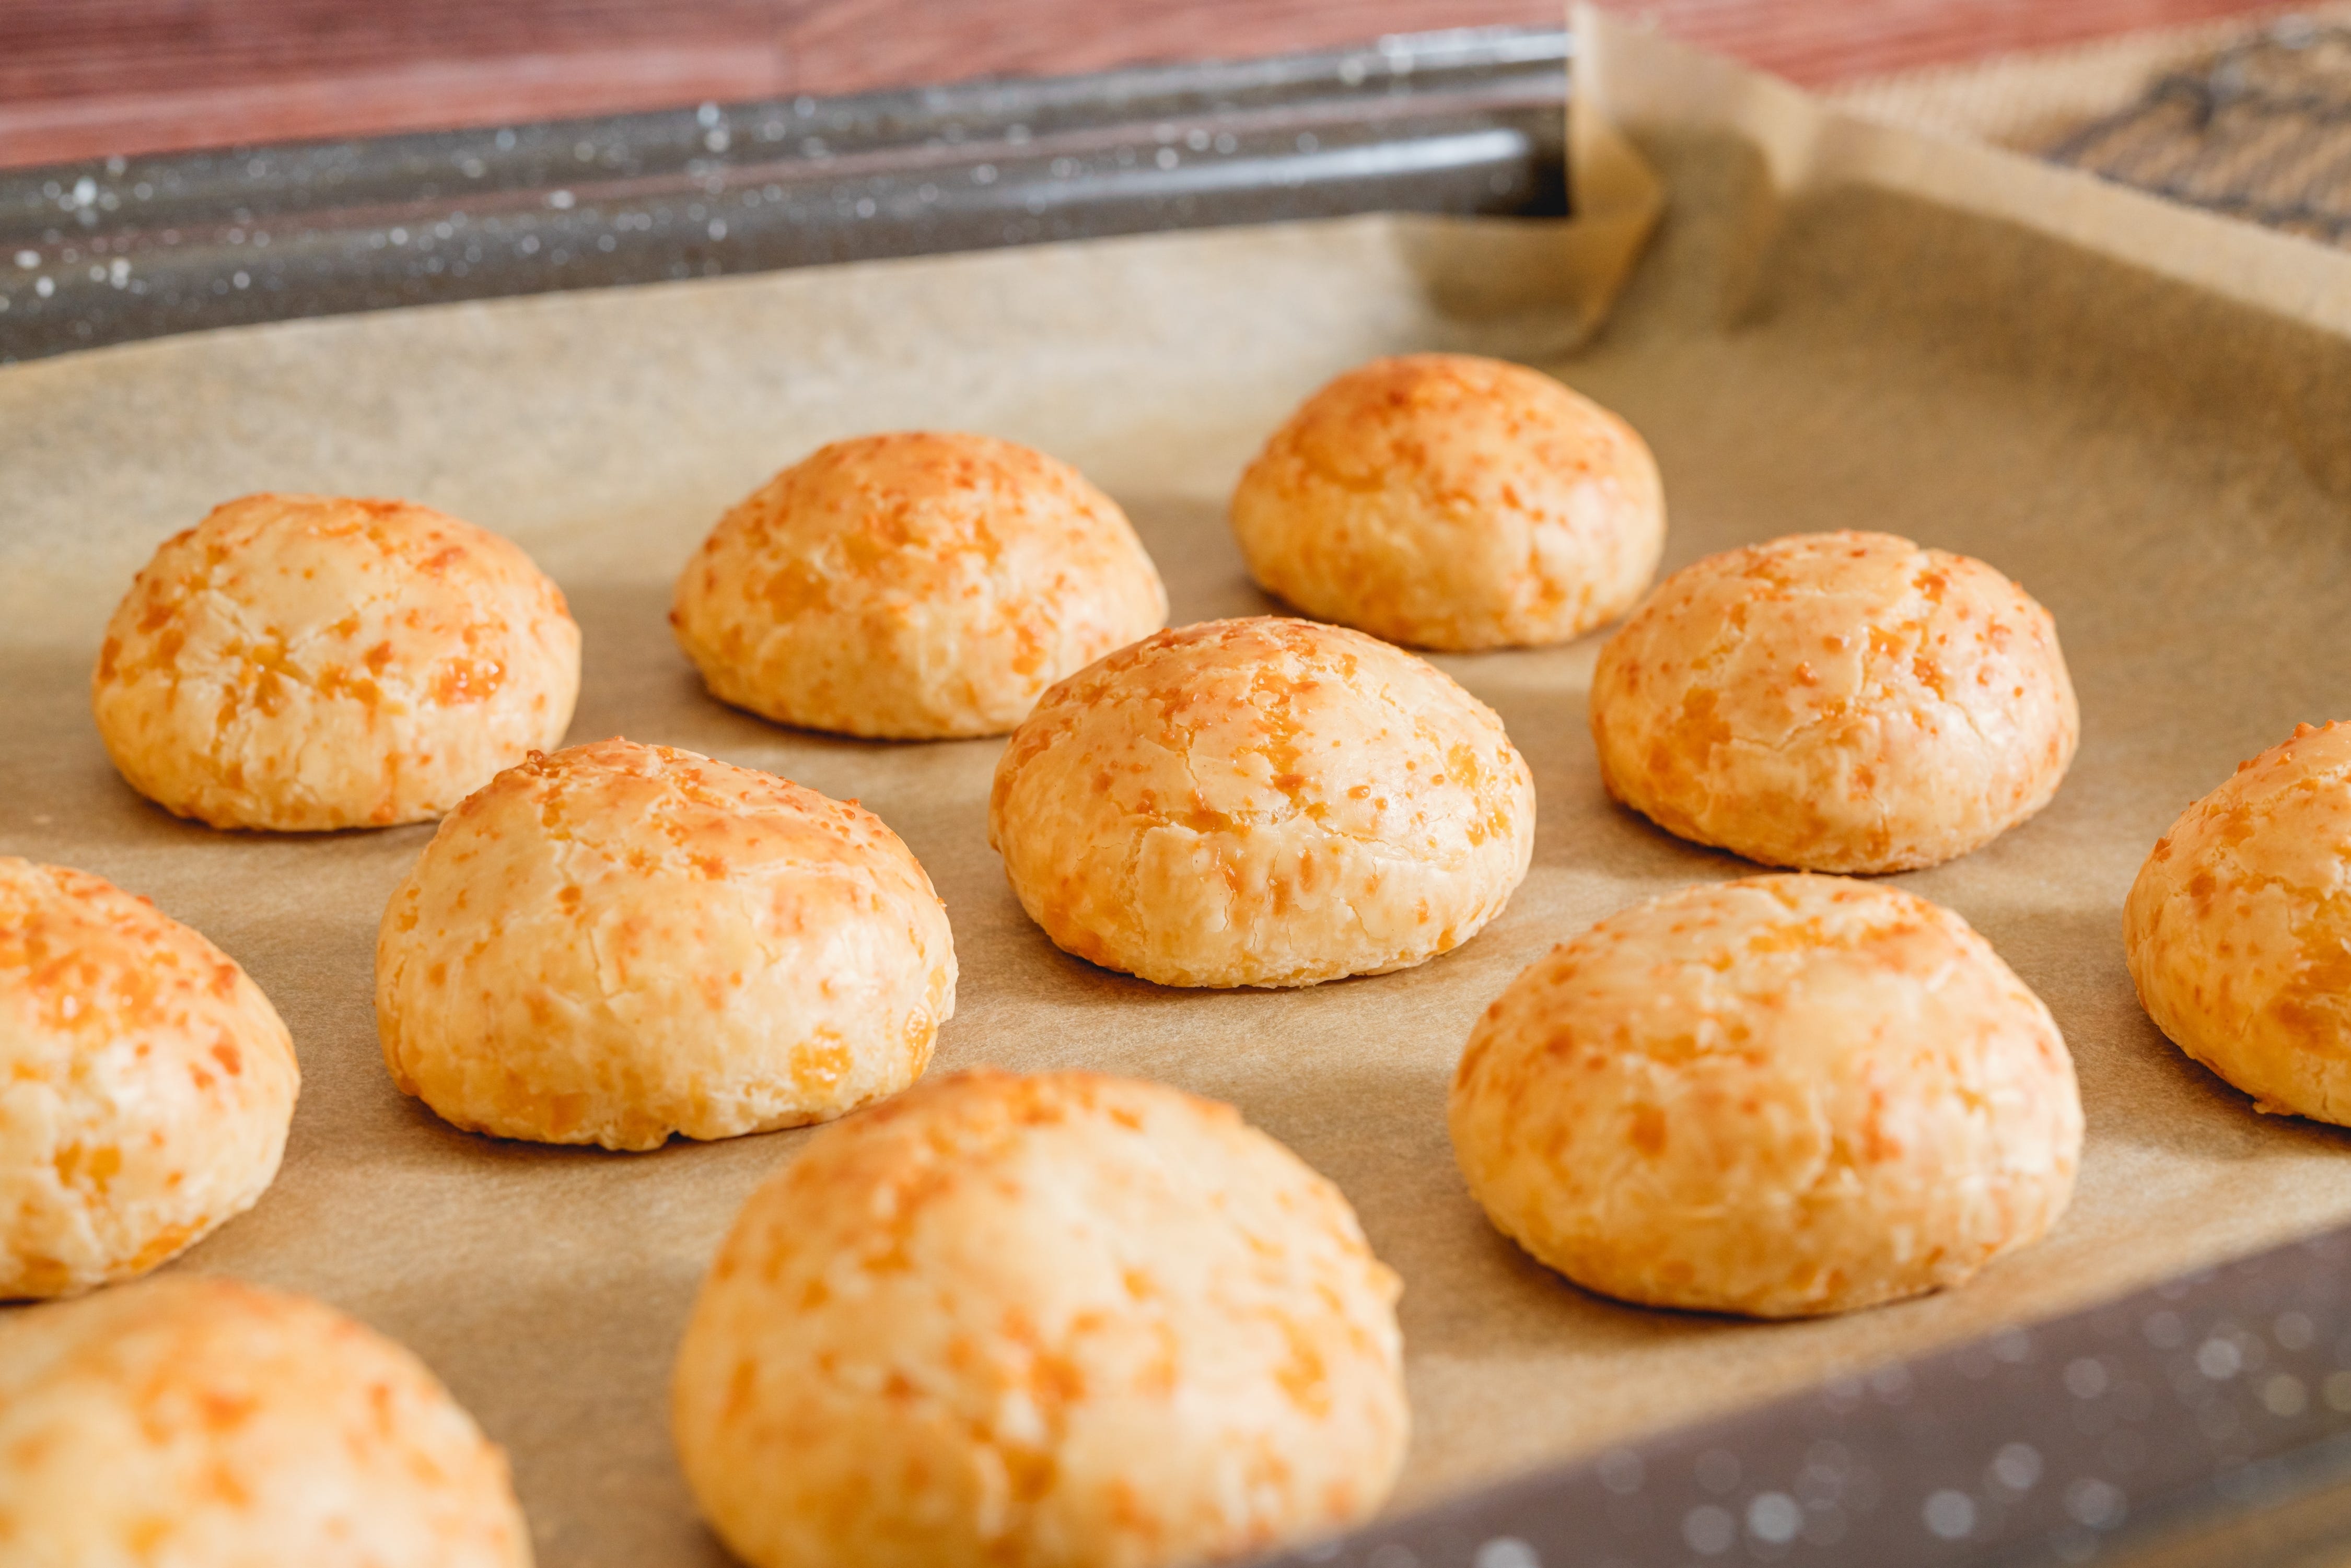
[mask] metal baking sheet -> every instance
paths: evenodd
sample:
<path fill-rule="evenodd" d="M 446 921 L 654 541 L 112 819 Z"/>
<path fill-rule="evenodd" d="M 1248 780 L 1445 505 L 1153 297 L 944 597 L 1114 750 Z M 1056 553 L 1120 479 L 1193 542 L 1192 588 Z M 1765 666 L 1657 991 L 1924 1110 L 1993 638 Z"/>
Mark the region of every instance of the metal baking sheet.
<path fill-rule="evenodd" d="M 2094 1562 L 2136 1568 L 2337 1568 L 2351 1552 L 2351 1232 L 2337 1231 L 1931 1356 L 1839 1374 L 1815 1391 L 1638 1444 L 1615 1447 L 1566 1470 L 1525 1479 L 1348 1539 L 1269 1560 L 1288 1568 L 1644 1568 L 1757 1561 L 1807 1568 L 2055 1568 Z"/>
<path fill-rule="evenodd" d="M 1570 42 L 1561 30 L 1491 28 L 1391 37 L 1355 50 L 820 99 L 810 97 L 522 126 L 0 171 L 0 363 L 183 330 L 415 304 L 753 272 L 796 266 L 1376 211 L 1544 216 L 1564 210 L 1563 117 Z"/>

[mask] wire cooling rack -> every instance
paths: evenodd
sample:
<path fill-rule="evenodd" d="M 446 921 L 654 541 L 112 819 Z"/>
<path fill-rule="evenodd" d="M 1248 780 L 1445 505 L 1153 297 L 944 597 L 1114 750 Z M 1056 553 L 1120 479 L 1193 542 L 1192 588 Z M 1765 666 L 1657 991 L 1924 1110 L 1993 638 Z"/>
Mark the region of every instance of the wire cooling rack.
<path fill-rule="evenodd" d="M 2050 158 L 2159 194 L 2339 246 L 2351 246 L 2351 28 L 2289 18 L 2188 68 L 2162 77 L 2131 107 L 2075 131 L 2048 152 Z"/>

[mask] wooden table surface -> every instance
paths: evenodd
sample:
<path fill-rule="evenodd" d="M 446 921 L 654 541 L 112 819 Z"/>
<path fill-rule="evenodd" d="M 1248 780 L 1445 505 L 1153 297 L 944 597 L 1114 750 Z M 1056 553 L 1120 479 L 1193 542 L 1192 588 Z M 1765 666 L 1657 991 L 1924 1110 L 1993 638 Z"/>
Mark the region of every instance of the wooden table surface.
<path fill-rule="evenodd" d="M 0 0 L 0 167 L 256 141 L 322 138 L 599 113 L 799 93 L 829 94 L 983 75 L 1059 73 L 1144 61 L 1259 55 L 1364 41 L 1382 34 L 1490 24 L 1556 25 L 1562 0 Z M 2278 0 L 1620 0 L 1618 9 L 1651 17 L 1665 31 L 1811 84 L 2278 7 Z"/>

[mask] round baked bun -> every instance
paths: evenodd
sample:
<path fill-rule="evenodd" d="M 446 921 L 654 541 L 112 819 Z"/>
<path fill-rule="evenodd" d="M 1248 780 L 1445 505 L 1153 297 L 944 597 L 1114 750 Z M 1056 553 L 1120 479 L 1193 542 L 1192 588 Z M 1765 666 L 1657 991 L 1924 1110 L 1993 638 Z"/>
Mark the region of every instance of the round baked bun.
<path fill-rule="evenodd" d="M 1449 651 L 1557 643 L 1621 616 L 1650 583 L 1663 544 L 1665 519 L 1658 469 L 1642 438 L 1616 415 L 1544 374 L 1499 361 L 1447 353 L 1383 359 L 1342 374 L 1302 405 L 1246 471 L 1231 501 L 1231 523 L 1251 574 L 1261 586 L 1301 611 L 1399 643 Z"/>
<path fill-rule="evenodd" d="M 870 812 L 778 778 L 683 751 L 613 739 L 534 757 L 500 775 L 447 817 L 385 909 L 377 946 L 376 1020 L 395 1083 L 457 1126 L 506 1137 L 625 1149 L 654 1148 L 674 1134 L 707 1140 L 822 1121 L 906 1087 L 926 1066 L 938 1027 L 952 1012 L 956 971 L 947 916 L 922 868 L 893 832 Z"/>
<path fill-rule="evenodd" d="M 1056 685 L 1014 735 L 997 767 L 989 807 L 990 839 L 1024 907 L 1058 946 L 1081 958 L 1168 986 L 1288 987 L 1415 966 L 1465 941 L 1502 908 L 1531 863 L 1535 806 L 1532 777 L 1494 713 L 1427 663 L 1359 632 L 1296 620 L 1263 618 L 1207 622 L 1156 633 Z"/>
<path fill-rule="evenodd" d="M 92 681 L 95 717 L 109 755 L 131 787 L 175 814 L 223 828 L 317 831 L 391 825 L 434 818 L 533 748 L 557 745 L 569 721 L 580 682 L 580 635 L 559 590 L 510 541 L 428 508 L 402 502 L 294 495 L 256 495 L 225 504 L 163 545 L 136 580 L 110 622 Z"/>
<path fill-rule="evenodd" d="M 200 935 L 94 874 L 0 856 L 0 1299 L 65 1295 L 145 1273 L 251 1207 L 277 1175 L 299 1081 L 291 1039 L 270 1003 L 241 968 Z"/>
<path fill-rule="evenodd" d="M 319 1303 L 220 1279 L 180 1274 L 0 1319 L 0 1561 L 26 1564 L 156 1564 L 180 1568 L 310 1568 L 430 1563 L 435 1568 L 528 1568 L 531 1548 L 503 1458 L 425 1367 L 406 1350 Z"/>
<path fill-rule="evenodd" d="M 1978 848 L 2041 809 L 2053 797 L 2076 748 L 2078 706 L 2049 614 L 2015 584 L 1982 562 L 1878 533 L 1843 532 L 1787 538 L 1707 558 L 1669 577 L 1601 650 L 1591 689 L 1591 724 L 1607 790 L 1672 833 L 1768 864 L 1869 874 L 1929 866 Z"/>
<path fill-rule="evenodd" d="M 2288 741 L 2241 765 L 2232 777 L 2188 809 L 2158 843 L 2137 874 L 2124 910 L 2126 956 L 2139 998 L 2152 1019 L 2181 1051 L 2253 1098 L 2254 1109 L 2351 1125 L 2351 725 L 2332 722 L 2322 728 L 2302 724 Z"/>
<path fill-rule="evenodd" d="M 1001 735 L 1019 722 L 1052 682 L 1165 624 L 1168 602 L 1157 571 L 1119 507 L 1070 465 L 1013 443 L 967 434 L 915 432 L 863 436 L 827 445 L 777 476 L 724 517 L 679 578 L 671 619 L 679 643 L 718 699 L 788 725 L 871 737 L 917 739 Z"/>
<path fill-rule="evenodd" d="M 727 1545 L 754 1568 L 1150 1568 L 1228 1560 L 1348 1527 L 1378 1507 L 1399 1470 L 1407 1432 L 1393 1274 L 1374 1259 L 1340 1192 L 1228 1107 L 1150 1083 L 1071 1072 L 1025 1078 L 984 1071 L 949 1076 L 824 1132 L 749 1199 L 721 1249 L 686 1329 L 674 1379 L 674 1427 L 684 1473 L 703 1511 Z"/>
<path fill-rule="evenodd" d="M 1604 920 L 1525 970 L 1474 1028 L 1449 1099 L 1452 1144 L 1472 1191 L 1497 1226 L 1538 1259 L 1588 1289 L 1642 1304 L 1784 1318 L 1838 1312 L 1962 1283 L 1997 1254 L 2041 1238 L 2067 1206 L 2084 1124 L 2071 1059 L 2050 1013 L 1979 936 L 1950 912 L 1887 886 L 1785 873 L 1682 890 Z"/>

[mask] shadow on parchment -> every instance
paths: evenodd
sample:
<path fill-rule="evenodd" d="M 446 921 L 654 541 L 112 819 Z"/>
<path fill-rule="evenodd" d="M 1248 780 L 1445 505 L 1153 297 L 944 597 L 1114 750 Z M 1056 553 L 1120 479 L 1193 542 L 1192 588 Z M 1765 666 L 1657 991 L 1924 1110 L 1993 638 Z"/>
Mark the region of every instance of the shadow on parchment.
<path fill-rule="evenodd" d="M 550 1563 L 595 1560 L 723 1568 L 734 1562 L 699 1520 L 676 1458 L 670 1429 L 669 1377 L 705 1265 L 652 1233 L 660 1218 L 650 1214 L 634 1226 L 622 1215 L 606 1215 L 603 1244 L 595 1256 L 534 1258 L 504 1281 L 487 1281 L 467 1267 L 386 1281 L 347 1306 L 420 1354 L 512 1459 L 517 1494 L 532 1523 L 538 1560 Z M 582 1364 L 599 1369 L 591 1379 L 577 1374 Z"/>
<path fill-rule="evenodd" d="M 2078 1076 L 2091 1145 L 2115 1143 L 2203 1164 L 2224 1165 L 2283 1156 L 2351 1153 L 2351 1131 L 2297 1117 L 2264 1115 L 2252 1110 L 2252 1099 L 2188 1056 L 2168 1040 L 2140 1007 L 2125 963 L 2119 906 L 2082 911 L 2012 909 L 1980 915 L 1979 929 L 2051 1008 L 2067 1041 Z"/>
<path fill-rule="evenodd" d="M 1228 523 L 1224 501 L 1174 495 L 1132 495 L 1118 497 L 1167 588 L 1170 601 L 1169 624 L 1179 625 L 1219 619 L 1292 612 L 1251 580 Z"/>

